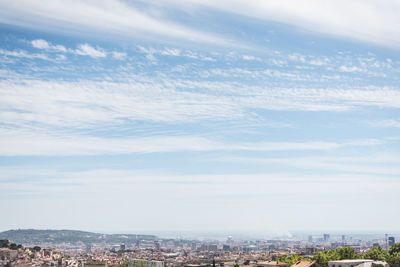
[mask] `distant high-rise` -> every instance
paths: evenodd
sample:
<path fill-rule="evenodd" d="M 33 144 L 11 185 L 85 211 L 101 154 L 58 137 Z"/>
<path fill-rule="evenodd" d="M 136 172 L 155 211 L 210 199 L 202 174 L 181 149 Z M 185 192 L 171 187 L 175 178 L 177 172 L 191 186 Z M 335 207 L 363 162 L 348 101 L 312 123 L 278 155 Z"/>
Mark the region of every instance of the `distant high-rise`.
<path fill-rule="evenodd" d="M 343 244 L 345 241 L 345 235 L 342 235 L 341 239 Z"/>
<path fill-rule="evenodd" d="M 392 237 L 388 237 L 388 246 L 391 247 L 395 242 L 395 237 L 391 236 Z"/>
<path fill-rule="evenodd" d="M 328 234 L 324 234 L 323 237 L 325 242 L 329 241 L 330 235 Z"/>
<path fill-rule="evenodd" d="M 312 235 L 309 235 L 308 238 L 308 242 L 313 242 L 313 238 Z"/>

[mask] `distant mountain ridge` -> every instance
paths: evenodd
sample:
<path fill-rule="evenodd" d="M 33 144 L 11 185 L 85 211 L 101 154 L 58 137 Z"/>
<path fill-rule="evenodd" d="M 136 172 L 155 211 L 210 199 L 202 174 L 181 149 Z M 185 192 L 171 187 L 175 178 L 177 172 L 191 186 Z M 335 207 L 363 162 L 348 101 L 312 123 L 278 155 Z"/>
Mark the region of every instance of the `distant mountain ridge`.
<path fill-rule="evenodd" d="M 136 240 L 153 240 L 157 238 L 156 236 L 152 235 L 121 234 L 105 234 L 74 230 L 47 230 L 25 229 L 19 229 L 15 230 L 11 230 L 0 232 L 0 239 L 6 239 L 19 244 L 30 244 L 51 243 L 55 244 L 60 243 L 83 243 L 87 244 L 96 243 L 103 243 L 124 244 L 136 242 Z"/>

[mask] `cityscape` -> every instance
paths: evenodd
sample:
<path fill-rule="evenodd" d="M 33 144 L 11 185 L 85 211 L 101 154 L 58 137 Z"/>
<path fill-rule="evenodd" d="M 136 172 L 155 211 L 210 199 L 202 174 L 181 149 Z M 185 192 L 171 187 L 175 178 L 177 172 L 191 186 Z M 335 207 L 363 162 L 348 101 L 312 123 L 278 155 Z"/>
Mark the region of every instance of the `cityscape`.
<path fill-rule="evenodd" d="M 154 236 L 123 235 L 113 234 L 112 237 L 125 239 L 127 241 L 118 243 L 115 239 L 110 242 L 110 235 L 100 235 L 92 240 L 79 241 L 84 239 L 83 235 L 93 234 L 91 233 L 65 230 L 61 231 L 51 230 L 12 230 L 0 233 L 0 237 L 13 237 L 24 244 L 12 243 L 5 239 L 1 239 L 0 266 L 121 266 L 168 267 L 246 266 L 269 267 L 312 266 L 333 267 L 338 266 L 381 267 L 396 266 L 400 263 L 400 243 L 395 243 L 397 236 L 373 234 L 341 235 L 322 234 L 305 236 L 301 235 L 283 238 L 243 240 L 236 240 L 231 236 L 227 236 L 225 240 L 214 240 L 210 239 L 200 240 L 193 239 L 189 240 L 178 238 L 161 238 Z M 31 243 L 28 238 L 35 238 L 36 243 Z M 333 256 L 332 252 L 338 253 Z"/>
<path fill-rule="evenodd" d="M 0 0 L 0 267 L 268 267 L 400 267 L 400 0 Z"/>

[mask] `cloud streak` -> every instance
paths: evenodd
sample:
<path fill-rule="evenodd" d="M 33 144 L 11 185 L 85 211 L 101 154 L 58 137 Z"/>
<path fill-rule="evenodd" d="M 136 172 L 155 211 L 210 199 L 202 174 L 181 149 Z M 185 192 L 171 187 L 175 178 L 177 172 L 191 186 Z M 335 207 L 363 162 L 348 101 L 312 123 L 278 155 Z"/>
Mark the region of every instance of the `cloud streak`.
<path fill-rule="evenodd" d="M 83 155 L 104 155 L 123 154 L 142 153 L 198 151 L 196 152 L 213 151 L 319 151 L 325 151 L 355 146 L 377 146 L 385 143 L 379 140 L 356 140 L 341 143 L 320 141 L 308 142 L 241 142 L 231 143 L 228 141 L 219 141 L 208 138 L 193 135 L 179 136 L 165 136 L 127 137 L 113 138 L 67 134 L 51 132 L 46 134 L 42 131 L 38 133 L 31 130 L 29 131 L 20 129 L 16 130 L 4 129 L 0 129 L 0 156 L 60 156 Z"/>
<path fill-rule="evenodd" d="M 29 0 L 20 0 L 16 1 L 0 1 L 0 22 L 3 23 L 38 29 L 54 31 L 66 31 L 70 33 L 89 33 L 93 34 L 93 31 L 131 38 L 133 36 L 140 36 L 148 38 L 149 34 L 157 36 L 161 36 L 193 42 L 217 43 L 218 44 L 225 43 L 225 40 L 210 34 L 206 34 L 176 23 L 171 22 L 159 17 L 152 16 L 137 8 L 131 3 L 116 0 L 98 1 L 91 0 L 87 1 L 72 0 L 67 2 L 59 0 L 46 0 L 38 2 Z"/>
<path fill-rule="evenodd" d="M 62 45 L 54 45 L 45 40 L 41 39 L 31 40 L 31 43 L 34 48 L 41 49 L 51 52 L 68 53 L 83 56 L 88 56 L 94 58 L 104 58 L 110 54 L 113 58 L 121 60 L 125 59 L 127 53 L 114 51 L 110 52 L 105 51 L 103 48 L 97 47 L 96 48 L 86 43 L 78 45 L 76 49 L 67 48 Z"/>
<path fill-rule="evenodd" d="M 398 48 L 400 43 L 400 19 L 397 13 L 400 8 L 400 3 L 395 0 L 389 0 L 382 2 L 371 0 L 358 0 L 349 2 L 345 0 L 334 0 L 330 1 L 308 0 L 300 2 L 295 0 L 274 1 L 272 0 L 224 0 L 220 1 L 204 0 L 195 0 L 185 1 L 184 5 L 180 1 L 168 0 L 167 5 L 174 4 L 175 8 L 183 8 L 189 11 L 195 8 L 209 8 L 255 18 L 266 21 L 275 21 L 313 31 L 325 34 L 358 40 L 394 48 Z M 160 5 L 160 4 L 153 1 L 154 5 Z"/>
<path fill-rule="evenodd" d="M 182 80 L 167 80 L 137 76 L 136 80 L 121 82 L 97 82 L 84 80 L 75 82 L 28 80 L 0 80 L 0 90 L 1 100 L 0 119 L 5 123 L 17 125 L 28 123 L 39 123 L 45 125 L 88 128 L 98 125 L 107 124 L 121 124 L 124 120 L 135 121 L 176 122 L 191 122 L 203 120 L 215 121 L 240 119 L 249 114 L 249 109 L 304 111 L 343 111 L 365 107 L 382 107 L 400 109 L 400 91 L 388 88 L 352 89 L 307 89 L 271 88 L 259 86 L 248 86 L 240 83 L 218 82 L 197 82 Z"/>

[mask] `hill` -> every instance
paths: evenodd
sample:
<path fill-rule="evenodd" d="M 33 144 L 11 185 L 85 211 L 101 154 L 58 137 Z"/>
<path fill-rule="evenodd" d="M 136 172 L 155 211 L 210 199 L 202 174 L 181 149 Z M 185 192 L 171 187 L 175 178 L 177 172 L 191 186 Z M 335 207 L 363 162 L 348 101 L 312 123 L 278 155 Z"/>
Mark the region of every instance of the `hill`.
<path fill-rule="evenodd" d="M 149 235 L 121 234 L 104 234 L 73 230 L 46 230 L 24 229 L 18 229 L 16 230 L 11 230 L 0 232 L 0 239 L 6 239 L 19 244 L 30 244 L 51 243 L 55 244 L 64 242 L 69 243 L 84 243 L 86 244 L 97 243 L 122 244 L 123 243 L 127 244 L 136 242 L 136 240 L 155 240 L 157 236 Z"/>

